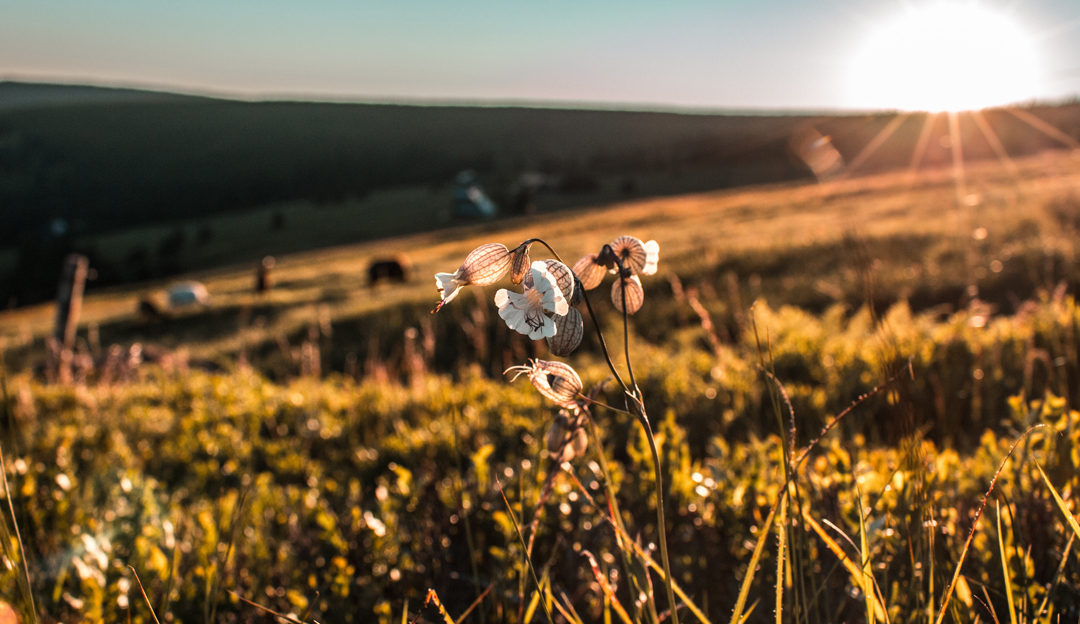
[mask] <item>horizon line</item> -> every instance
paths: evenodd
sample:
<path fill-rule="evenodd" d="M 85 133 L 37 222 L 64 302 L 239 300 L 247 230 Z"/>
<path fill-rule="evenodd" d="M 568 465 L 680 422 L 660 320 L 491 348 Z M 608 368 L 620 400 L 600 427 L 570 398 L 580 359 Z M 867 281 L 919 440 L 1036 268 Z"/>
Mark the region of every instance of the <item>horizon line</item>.
<path fill-rule="evenodd" d="M 480 108 L 520 108 L 524 109 L 726 116 L 780 116 L 784 117 L 886 115 L 932 113 L 936 111 L 908 111 L 901 109 L 875 109 L 832 107 L 800 108 L 750 107 L 712 107 L 651 102 L 619 102 L 584 100 L 536 100 L 521 98 L 489 99 L 473 99 L 446 97 L 374 97 L 286 92 L 249 94 L 204 88 L 131 82 L 100 82 L 78 78 L 41 78 L 13 75 L 0 75 L 0 84 L 13 84 L 141 92 L 151 94 L 211 99 L 247 103 L 296 103 L 425 107 Z M 1041 99 L 1037 98 L 987 107 L 979 110 L 1065 106 L 1080 103 L 1080 93 L 1053 99 Z"/>

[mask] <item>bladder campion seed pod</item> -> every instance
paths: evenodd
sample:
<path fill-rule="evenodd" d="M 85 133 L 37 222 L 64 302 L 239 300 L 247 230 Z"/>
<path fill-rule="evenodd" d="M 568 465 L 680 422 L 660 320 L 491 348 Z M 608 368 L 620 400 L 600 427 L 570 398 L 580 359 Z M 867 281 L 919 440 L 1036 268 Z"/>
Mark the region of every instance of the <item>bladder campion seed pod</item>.
<path fill-rule="evenodd" d="M 573 267 L 573 271 L 577 276 L 585 290 L 590 290 L 597 287 L 602 281 L 604 276 L 607 271 L 607 267 L 598 259 L 598 254 L 590 254 L 581 258 Z"/>
<path fill-rule="evenodd" d="M 631 236 L 622 236 L 611 242 L 611 249 L 621 261 L 624 268 L 628 268 L 635 274 L 651 275 L 655 273 L 658 260 L 659 246 L 655 240 L 644 243 L 638 238 Z"/>
<path fill-rule="evenodd" d="M 515 373 L 511 383 L 523 374 L 527 374 L 533 384 L 542 395 L 555 402 L 559 406 L 569 408 L 576 405 L 575 400 L 582 388 L 582 383 L 580 378 L 573 368 L 563 362 L 538 360 L 528 360 L 526 365 L 510 367 L 503 374 Z"/>
<path fill-rule="evenodd" d="M 643 303 L 644 295 L 643 289 L 639 278 L 635 275 L 631 275 L 627 277 L 621 277 L 614 282 L 612 287 L 611 298 L 614 305 L 621 313 L 623 310 L 623 292 L 625 289 L 625 296 L 626 310 L 627 314 L 634 314 L 640 309 Z"/>
<path fill-rule="evenodd" d="M 470 252 L 463 263 L 455 273 L 439 273 L 435 275 L 437 287 L 442 300 L 434 311 L 437 311 L 456 297 L 461 288 L 468 285 L 474 285 L 483 286 L 493 284 L 503 277 L 510 268 L 512 260 L 510 251 L 503 244 L 493 243 L 483 245 Z"/>
<path fill-rule="evenodd" d="M 512 251 L 512 256 L 511 281 L 515 284 L 521 284 L 524 279 L 526 279 L 531 265 L 529 251 L 530 245 L 524 244 Z"/>
<path fill-rule="evenodd" d="M 554 356 L 564 357 L 569 355 L 580 345 L 584 332 L 583 320 L 581 315 L 575 308 L 570 307 L 566 315 L 558 315 L 553 318 L 556 330 L 555 335 L 546 339 L 549 349 Z"/>
<path fill-rule="evenodd" d="M 556 464 L 561 464 L 577 457 L 583 456 L 587 447 L 588 439 L 584 427 L 584 418 L 578 410 L 561 409 L 547 432 L 546 443 L 549 456 Z"/>

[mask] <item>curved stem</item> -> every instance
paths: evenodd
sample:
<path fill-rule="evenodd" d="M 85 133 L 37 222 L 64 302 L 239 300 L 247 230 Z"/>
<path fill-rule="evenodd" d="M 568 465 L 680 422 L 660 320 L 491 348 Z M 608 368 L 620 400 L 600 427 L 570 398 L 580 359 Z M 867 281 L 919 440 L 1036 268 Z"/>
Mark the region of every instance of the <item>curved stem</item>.
<path fill-rule="evenodd" d="M 638 414 L 638 419 L 645 431 L 652 456 L 654 467 L 654 477 L 656 482 L 657 516 L 661 561 L 664 570 L 666 591 L 671 613 L 671 620 L 673 624 L 679 624 L 676 601 L 673 586 L 673 578 L 670 567 L 666 536 L 666 522 L 661 463 L 654 435 L 643 406 L 640 402 L 636 402 Z"/>
<path fill-rule="evenodd" d="M 617 261 L 620 269 L 619 278 L 622 282 L 621 294 L 624 331 L 624 356 L 630 379 L 630 382 L 633 387 L 636 394 L 640 397 L 640 390 L 638 387 L 632 367 L 629 349 L 628 318 L 628 314 L 626 302 L 626 281 L 622 276 L 622 266 L 621 261 Z"/>
<path fill-rule="evenodd" d="M 603 334 L 596 316 L 591 305 L 587 290 L 581 287 L 581 282 L 574 275 L 575 289 L 580 288 L 584 300 L 595 328 L 605 360 L 615 378 L 626 393 L 632 393 L 616 369 L 607 347 Z M 522 245 L 528 245 L 534 243 L 538 243 L 544 245 L 553 256 L 561 263 L 566 264 L 559 255 L 544 239 L 532 238 L 523 242 Z"/>
<path fill-rule="evenodd" d="M 665 585 L 673 624 L 679 624 L 666 538 L 666 523 L 662 471 L 660 459 L 654 435 L 650 424 L 633 374 L 629 352 L 628 327 L 628 315 L 626 311 L 625 287 L 622 289 L 623 307 L 625 356 L 633 390 L 630 389 L 619 374 L 611 358 L 599 324 L 586 291 L 582 289 L 583 298 L 593 321 L 601 346 L 604 357 L 610 369 L 631 403 L 635 406 L 635 417 L 644 428 L 652 456 L 656 486 L 658 532 L 663 570 L 665 575 Z M 546 247 L 559 262 L 565 263 L 554 249 L 542 239 L 534 238 L 526 241 L 522 244 L 540 243 Z M 575 288 L 580 287 L 580 281 L 575 277 Z M 621 280 L 622 263 L 618 262 Z"/>
<path fill-rule="evenodd" d="M 582 291 L 583 297 L 592 320 L 600 343 L 603 355 L 613 375 L 626 394 L 633 394 L 625 382 L 619 374 L 610 355 L 609 351 L 597 318 L 594 312 L 587 292 L 583 289 Z M 577 286 L 580 286 L 580 281 L 577 281 Z"/>

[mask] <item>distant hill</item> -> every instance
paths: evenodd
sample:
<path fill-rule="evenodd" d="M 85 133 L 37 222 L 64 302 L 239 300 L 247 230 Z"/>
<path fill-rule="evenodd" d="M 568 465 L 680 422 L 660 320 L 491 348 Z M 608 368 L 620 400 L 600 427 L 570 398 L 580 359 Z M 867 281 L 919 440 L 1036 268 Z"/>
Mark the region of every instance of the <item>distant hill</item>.
<path fill-rule="evenodd" d="M 194 99 L 194 97 L 169 93 L 123 88 L 115 88 L 91 86 L 31 83 L 0 81 L 0 112 L 29 107 L 77 105 L 90 104 L 110 104 L 124 102 L 148 102 L 175 101 L 183 99 Z"/>
<path fill-rule="evenodd" d="M 619 188 L 624 195 L 670 194 L 811 178 L 810 170 L 791 150 L 793 139 L 808 132 L 828 136 L 845 159 L 850 160 L 896 115 L 732 115 L 525 108 L 288 102 L 245 102 L 135 90 L 0 82 L 0 204 L 5 224 L 0 230 L 0 303 L 15 295 L 21 303 L 49 295 L 54 258 L 66 249 L 79 249 L 89 237 L 157 224 L 186 223 L 288 202 L 341 206 L 390 189 L 426 187 L 449 203 L 450 185 L 458 172 L 472 168 L 505 214 L 529 208 L 562 209 L 609 200 L 595 190 Z M 1058 146 L 1054 140 L 1033 131 L 1003 111 L 985 113 L 1011 154 L 1018 155 Z M 889 147 L 867 161 L 864 170 L 907 166 L 925 116 L 915 114 L 898 126 Z M 395 231 L 392 213 L 377 215 L 388 226 L 350 236 L 367 237 L 442 227 L 446 224 L 435 218 L 402 217 Z M 1080 137 L 1080 105 L 1032 110 L 1074 137 Z M 961 131 L 966 159 L 993 157 L 994 151 L 973 122 L 963 121 Z M 949 163 L 950 151 L 938 135 L 948 133 L 941 118 L 923 160 L 929 165 Z M 553 182 L 541 197 L 523 193 L 518 181 L 524 173 L 540 173 Z M 4 253 L 22 267 L 17 289 L 4 274 Z M 63 223 L 61 241 L 48 233 L 54 223 Z"/>

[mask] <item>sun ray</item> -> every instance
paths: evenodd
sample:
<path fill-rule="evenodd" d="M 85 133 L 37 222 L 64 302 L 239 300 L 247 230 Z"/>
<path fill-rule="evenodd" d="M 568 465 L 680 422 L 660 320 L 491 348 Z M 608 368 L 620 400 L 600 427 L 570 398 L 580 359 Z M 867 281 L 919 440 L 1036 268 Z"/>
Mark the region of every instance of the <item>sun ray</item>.
<path fill-rule="evenodd" d="M 1005 108 L 1006 111 L 1048 136 L 1057 140 L 1075 149 L 1080 149 L 1080 144 L 1077 140 L 1029 112 L 1023 109 L 1015 108 Z"/>
<path fill-rule="evenodd" d="M 910 115 L 907 111 L 893 118 L 849 163 L 847 173 L 851 174 L 875 153 L 892 135 L 897 129 Z"/>
<path fill-rule="evenodd" d="M 1008 154 L 996 133 L 990 125 L 981 111 L 975 110 L 970 113 L 978 128 L 1004 167 L 1011 175 L 1016 176 L 1019 174 L 1018 168 Z"/>
<path fill-rule="evenodd" d="M 950 140 L 949 145 L 952 157 L 953 171 L 954 178 L 956 185 L 957 199 L 959 204 L 963 205 L 967 197 L 966 178 L 966 172 L 963 160 L 963 152 L 959 124 L 959 113 L 951 111 L 948 114 L 948 128 Z"/>
<path fill-rule="evenodd" d="M 912 155 L 907 174 L 909 186 L 914 184 L 916 178 L 917 172 L 929 143 L 936 120 L 939 113 L 933 112 L 927 112 L 921 132 Z"/>

